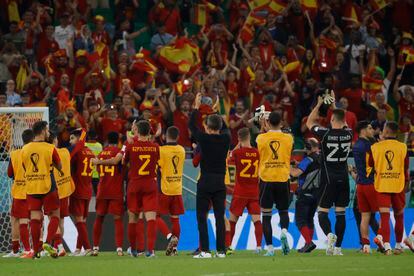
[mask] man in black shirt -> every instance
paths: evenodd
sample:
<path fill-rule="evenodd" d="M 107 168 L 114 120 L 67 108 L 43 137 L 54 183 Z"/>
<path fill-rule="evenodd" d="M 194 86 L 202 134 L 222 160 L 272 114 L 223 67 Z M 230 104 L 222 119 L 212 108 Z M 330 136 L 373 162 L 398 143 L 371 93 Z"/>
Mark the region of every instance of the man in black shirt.
<path fill-rule="evenodd" d="M 221 117 L 215 114 L 208 116 L 206 122 L 206 133 L 202 132 L 196 125 L 196 120 L 199 113 L 198 109 L 201 103 L 201 94 L 197 94 L 195 101 L 195 106 L 190 118 L 189 127 L 193 136 L 200 146 L 202 154 L 200 165 L 201 173 L 197 188 L 196 206 L 198 226 L 201 246 L 201 250 L 200 254 L 194 256 L 194 258 L 211 258 L 211 254 L 209 251 L 209 243 L 207 221 L 206 215 L 209 210 L 209 204 L 212 203 L 216 222 L 216 238 L 217 257 L 225 257 L 225 227 L 224 218 L 226 190 L 224 182 L 226 167 L 226 160 L 228 151 L 230 147 L 231 137 L 228 128 L 221 132 L 222 127 L 225 126 Z"/>
<path fill-rule="evenodd" d="M 351 149 L 352 135 L 352 130 L 346 127 L 345 116 L 345 111 L 341 109 L 334 109 L 329 128 L 320 127 L 317 123 L 317 119 L 319 108 L 323 103 L 323 99 L 319 96 L 317 104 L 309 116 L 307 122 L 307 127 L 319 138 L 321 145 L 321 187 L 322 193 L 319 205 L 318 217 L 320 226 L 328 238 L 328 243 L 326 251 L 326 255 L 342 255 L 341 246 L 346 226 L 345 213 L 345 209 L 349 203 L 349 181 L 347 161 Z M 328 216 L 329 209 L 335 205 L 336 222 L 334 235 L 331 230 L 331 223 Z"/>

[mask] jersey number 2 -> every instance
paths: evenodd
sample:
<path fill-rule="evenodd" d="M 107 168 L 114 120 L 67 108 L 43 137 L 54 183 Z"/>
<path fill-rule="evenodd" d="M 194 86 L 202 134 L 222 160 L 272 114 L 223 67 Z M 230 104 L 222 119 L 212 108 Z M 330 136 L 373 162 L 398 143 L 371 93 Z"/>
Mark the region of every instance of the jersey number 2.
<path fill-rule="evenodd" d="M 144 162 L 143 163 L 139 169 L 138 171 L 138 175 L 148 175 L 151 173 L 147 170 L 146 169 L 150 161 L 151 156 L 149 155 L 139 155 L 139 159 Z"/>

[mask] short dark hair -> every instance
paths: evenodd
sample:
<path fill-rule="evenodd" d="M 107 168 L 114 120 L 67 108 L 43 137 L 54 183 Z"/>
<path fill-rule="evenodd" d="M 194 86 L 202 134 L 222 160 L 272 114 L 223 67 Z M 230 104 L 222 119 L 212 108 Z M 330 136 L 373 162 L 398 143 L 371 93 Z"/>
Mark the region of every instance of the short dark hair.
<path fill-rule="evenodd" d="M 32 129 L 27 129 L 23 131 L 22 135 L 22 139 L 24 144 L 27 144 L 33 141 L 34 137 L 34 134 Z"/>
<path fill-rule="evenodd" d="M 222 119 L 219 115 L 215 114 L 214 114 L 207 116 L 207 124 L 208 128 L 214 131 L 216 131 L 221 130 L 223 123 Z"/>
<path fill-rule="evenodd" d="M 119 134 L 116 132 L 109 132 L 107 136 L 108 142 L 108 143 L 113 145 L 118 143 L 119 139 Z"/>
<path fill-rule="evenodd" d="M 238 137 L 238 138 L 240 141 L 244 141 L 249 137 L 250 133 L 250 132 L 249 128 L 245 127 L 240 129 L 239 129 L 237 133 Z"/>
<path fill-rule="evenodd" d="M 365 120 L 361 121 L 359 121 L 356 126 L 356 131 L 358 134 L 358 135 L 360 134 L 362 130 L 366 129 L 370 124 L 370 122 Z"/>
<path fill-rule="evenodd" d="M 167 137 L 172 140 L 176 141 L 178 138 L 179 134 L 179 130 L 178 128 L 174 126 L 170 126 L 167 130 L 166 133 Z"/>
<path fill-rule="evenodd" d="M 73 135 L 78 138 L 81 136 L 82 132 L 82 130 L 80 129 L 76 129 L 74 130 L 69 134 L 72 135 Z"/>
<path fill-rule="evenodd" d="M 396 134 L 398 132 L 399 128 L 398 123 L 397 123 L 394 121 L 387 121 L 384 127 L 385 128 L 386 128 L 394 134 Z"/>
<path fill-rule="evenodd" d="M 269 115 L 269 116 L 268 120 L 271 126 L 276 127 L 280 125 L 282 118 L 279 112 L 275 111 L 272 111 Z"/>
<path fill-rule="evenodd" d="M 56 138 L 57 140 L 57 135 L 53 132 L 49 131 L 49 134 L 48 143 L 52 144 L 55 142 L 53 142 Z"/>
<path fill-rule="evenodd" d="M 138 130 L 138 134 L 144 136 L 148 136 L 150 133 L 151 127 L 149 122 L 145 120 L 141 120 L 136 123 L 136 125 Z"/>
<path fill-rule="evenodd" d="M 90 132 L 89 130 L 87 136 L 88 140 L 96 140 L 97 138 L 97 134 L 95 130 L 91 129 Z"/>
<path fill-rule="evenodd" d="M 339 109 L 334 109 L 332 112 L 332 116 L 334 117 L 336 121 L 343 122 L 345 122 L 345 111 L 342 109 L 337 108 Z"/>
<path fill-rule="evenodd" d="M 32 129 L 34 136 L 37 136 L 41 134 L 43 130 L 44 131 L 47 127 L 48 123 L 45 121 L 38 121 L 33 124 Z"/>

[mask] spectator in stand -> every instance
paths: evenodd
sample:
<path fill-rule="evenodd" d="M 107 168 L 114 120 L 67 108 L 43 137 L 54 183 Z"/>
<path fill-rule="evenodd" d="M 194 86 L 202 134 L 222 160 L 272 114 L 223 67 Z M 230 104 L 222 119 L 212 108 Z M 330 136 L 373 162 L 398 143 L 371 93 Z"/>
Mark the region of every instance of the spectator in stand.
<path fill-rule="evenodd" d="M 44 63 L 46 58 L 50 55 L 57 51 L 59 48 L 59 46 L 57 42 L 54 38 L 54 26 L 52 25 L 48 25 L 44 28 L 43 32 L 40 33 L 38 37 L 38 46 L 36 50 L 37 52 L 37 62 L 40 70 L 44 73 L 45 71 Z"/>
<path fill-rule="evenodd" d="M 238 143 L 238 136 L 237 134 L 240 129 L 247 127 L 251 128 L 253 126 L 252 125 L 249 121 L 250 117 L 250 113 L 248 109 L 246 108 L 243 100 L 240 99 L 236 101 L 235 106 L 235 113 L 231 115 L 230 114 L 229 123 L 229 127 L 231 134 L 231 148 L 234 148 Z"/>
<path fill-rule="evenodd" d="M 9 105 L 7 103 L 7 96 L 4 94 L 0 93 L 0 107 L 8 107 Z"/>
<path fill-rule="evenodd" d="M 7 83 L 6 90 L 6 94 L 7 98 L 6 103 L 7 105 L 12 107 L 18 104 L 21 104 L 22 102 L 20 95 L 15 91 L 16 85 L 14 80 L 8 80 Z"/>
<path fill-rule="evenodd" d="M 134 39 L 138 37 L 140 35 L 147 30 L 147 27 L 144 27 L 137 31 L 131 33 L 131 29 L 133 29 L 129 20 L 124 20 L 120 25 L 119 31 L 116 33 L 115 38 L 115 47 L 117 51 L 126 51 L 127 54 L 133 56 L 136 52 Z"/>
<path fill-rule="evenodd" d="M 402 75 L 398 75 L 395 82 L 393 91 L 393 95 L 394 99 L 398 104 L 400 117 L 404 116 L 408 116 L 408 117 L 414 125 L 414 86 L 410 85 L 399 86 L 401 79 Z"/>
<path fill-rule="evenodd" d="M 11 21 L 9 25 L 9 33 L 3 35 L 2 38 L 2 43 L 9 42 L 13 44 L 20 53 L 23 53 L 25 40 L 25 35 L 23 31 L 19 29 L 18 22 L 14 21 Z"/>
<path fill-rule="evenodd" d="M 149 15 L 149 19 L 152 24 L 164 25 L 166 27 L 165 31 L 170 34 L 174 36 L 178 34 L 181 30 L 181 22 L 180 13 L 178 7 L 178 2 L 174 0 L 162 0 L 154 6 Z"/>
<path fill-rule="evenodd" d="M 387 111 L 384 109 L 379 109 L 378 112 L 377 110 L 376 119 L 371 122 L 371 124 L 375 132 L 375 136 L 378 141 L 379 137 L 379 136 L 383 129 L 386 122 L 387 122 L 386 113 Z"/>
<path fill-rule="evenodd" d="M 166 26 L 164 25 L 159 25 L 157 28 L 157 33 L 152 36 L 151 41 L 151 50 L 155 51 L 158 47 L 162 47 L 163 46 L 168 45 L 173 38 L 173 35 L 170 34 L 166 32 Z"/>
<path fill-rule="evenodd" d="M 104 110 L 106 110 L 106 116 L 104 117 L 98 117 L 97 121 L 101 128 L 100 129 L 100 141 L 106 144 L 107 134 L 111 132 L 124 133 L 127 121 L 118 118 L 118 113 L 116 109 L 111 105 L 108 105 L 104 107 Z"/>
<path fill-rule="evenodd" d="M 182 146 L 187 150 L 192 150 L 191 134 L 188 128 L 189 118 L 191 106 L 190 101 L 186 97 L 182 96 L 180 100 L 178 108 L 177 109 L 176 102 L 176 97 L 175 93 L 171 93 L 169 99 L 169 106 L 173 116 L 173 123 L 179 130 L 180 135 L 178 140 L 178 144 Z"/>
<path fill-rule="evenodd" d="M 72 26 L 71 21 L 71 17 L 69 13 L 66 12 L 62 14 L 63 15 L 59 18 L 60 22 L 60 25 L 55 27 L 54 36 L 55 41 L 58 43 L 60 49 L 65 49 L 67 53 L 74 49 L 69 49 L 68 42 L 68 41 L 73 39 L 75 34 L 75 28 Z"/>
<path fill-rule="evenodd" d="M 73 96 L 72 92 L 69 87 L 70 83 L 70 80 L 68 75 L 67 74 L 63 74 L 60 79 L 60 86 L 57 88 L 56 93 L 56 98 L 58 102 L 58 110 L 59 114 L 62 114 L 65 110 L 66 107 L 69 103 Z"/>
<path fill-rule="evenodd" d="M 371 115 L 370 113 L 370 118 L 374 118 L 376 117 L 375 114 L 379 111 L 377 110 L 382 109 L 386 110 L 386 116 L 387 120 L 394 120 L 394 111 L 392 107 L 387 103 L 385 96 L 383 93 L 379 93 L 375 95 L 375 101 L 370 104 L 369 108 Z"/>
<path fill-rule="evenodd" d="M 345 97 L 348 101 L 352 103 L 352 104 L 348 106 L 348 110 L 356 114 L 358 120 L 362 120 L 362 119 L 366 118 L 366 109 L 365 111 L 366 102 L 363 96 L 363 92 L 361 86 L 360 75 L 352 75 L 348 78 L 350 78 L 349 83 L 349 88 L 346 89 L 338 94 L 342 97 L 340 98 Z"/>
<path fill-rule="evenodd" d="M 138 118 L 139 116 L 139 112 L 137 108 L 136 108 L 134 104 L 135 102 L 134 98 L 129 94 L 124 94 L 122 98 L 122 106 L 120 110 L 120 118 L 126 120 L 130 118 Z"/>

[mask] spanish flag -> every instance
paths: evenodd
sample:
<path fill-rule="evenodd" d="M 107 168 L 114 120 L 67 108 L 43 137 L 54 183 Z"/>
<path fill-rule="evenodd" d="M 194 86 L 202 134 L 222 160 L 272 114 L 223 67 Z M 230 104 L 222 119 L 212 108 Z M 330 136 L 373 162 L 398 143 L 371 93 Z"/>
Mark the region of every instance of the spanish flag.
<path fill-rule="evenodd" d="M 268 11 L 273 14 L 277 15 L 281 14 L 286 7 L 287 7 L 287 3 L 281 0 L 272 0 L 268 5 Z"/>
<path fill-rule="evenodd" d="M 405 46 L 400 49 L 397 60 L 397 68 L 399 69 L 403 68 L 406 63 L 407 57 L 408 59 L 408 54 L 412 48 L 409 46 Z"/>
<path fill-rule="evenodd" d="M 407 48 L 406 55 L 405 64 L 410 65 L 410 64 L 414 64 L 414 50 L 413 48 L 409 48 L 408 50 Z"/>
<path fill-rule="evenodd" d="M 271 0 L 248 0 L 248 4 L 251 10 L 259 10 L 266 9 L 269 3 L 273 1 Z"/>
<path fill-rule="evenodd" d="M 249 25 L 256 26 L 264 26 L 266 24 L 266 20 L 265 18 L 260 16 L 253 12 L 251 12 L 246 19 L 245 23 Z"/>
<path fill-rule="evenodd" d="M 375 11 L 378 10 L 380 10 L 384 8 L 389 4 L 387 0 L 369 0 L 370 4 Z"/>
<path fill-rule="evenodd" d="M 98 57 L 98 62 L 101 63 L 102 69 L 104 70 L 104 74 L 105 74 L 107 78 L 110 78 L 110 72 L 111 72 L 109 56 L 109 49 L 107 45 L 102 42 L 97 42 L 99 43 L 95 44 L 95 52 L 97 53 Z"/>
<path fill-rule="evenodd" d="M 346 5 L 345 3 L 344 11 L 342 19 L 346 21 L 357 23 L 361 22 L 360 21 L 360 14 L 352 0 L 347 0 Z"/>
<path fill-rule="evenodd" d="M 16 90 L 20 92 L 21 91 L 23 91 L 25 82 L 28 76 L 28 72 L 27 67 L 21 64 L 18 71 L 16 78 Z"/>
<path fill-rule="evenodd" d="M 199 54 L 199 47 L 191 42 L 188 38 L 183 37 L 178 39 L 171 45 L 167 45 L 161 48 L 159 56 L 159 62 L 165 67 L 168 72 L 182 74 L 194 71 L 195 70 L 200 67 L 201 61 Z"/>
<path fill-rule="evenodd" d="M 300 61 L 296 60 L 287 64 L 283 67 L 283 71 L 287 74 L 289 81 L 292 81 L 297 79 L 301 71 L 302 63 L 301 65 Z"/>
<path fill-rule="evenodd" d="M 307 11 L 310 13 L 308 14 L 316 15 L 316 14 L 318 10 L 318 0 L 301 0 L 300 3 L 303 11 Z"/>
<path fill-rule="evenodd" d="M 207 1 L 202 1 L 202 3 L 198 4 L 196 4 L 194 14 L 194 24 L 198 25 L 203 26 L 207 25 L 208 21 L 208 13 L 212 11 L 216 11 L 218 8 L 217 6 Z"/>
<path fill-rule="evenodd" d="M 383 84 L 383 80 L 375 79 L 369 76 L 369 74 L 365 75 L 364 75 L 362 79 L 362 86 L 363 92 L 367 95 L 369 95 L 369 98 L 372 100 L 370 101 L 374 101 L 375 97 L 375 95 L 382 91 L 381 90 Z"/>
<path fill-rule="evenodd" d="M 323 35 L 319 38 L 319 45 L 326 47 L 328 49 L 333 50 L 337 48 L 337 43 L 333 40 Z"/>

